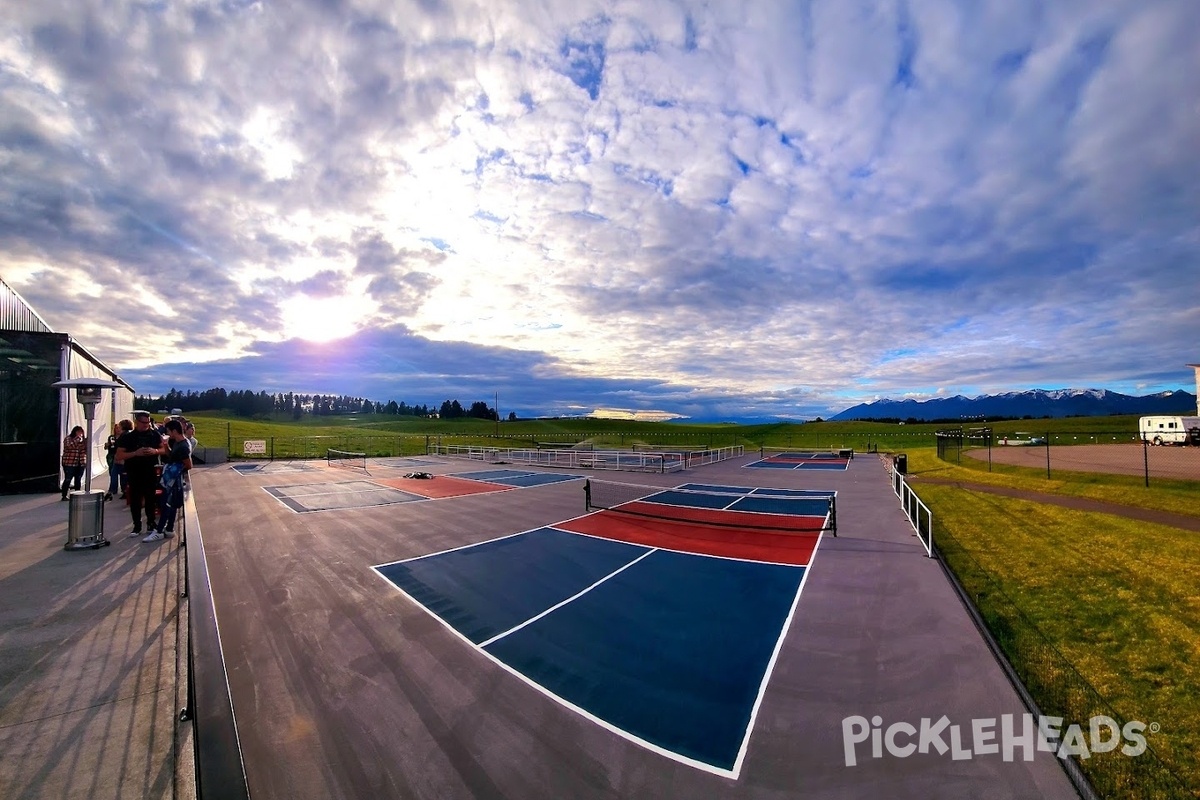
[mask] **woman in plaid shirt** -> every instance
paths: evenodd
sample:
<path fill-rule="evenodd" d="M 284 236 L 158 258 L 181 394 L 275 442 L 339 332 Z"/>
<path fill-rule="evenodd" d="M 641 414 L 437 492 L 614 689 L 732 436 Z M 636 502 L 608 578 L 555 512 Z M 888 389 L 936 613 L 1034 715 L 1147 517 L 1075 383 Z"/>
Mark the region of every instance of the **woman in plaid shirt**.
<path fill-rule="evenodd" d="M 73 482 L 73 487 L 77 492 L 81 487 L 81 480 L 87 464 L 87 444 L 83 428 L 77 425 L 71 431 L 70 435 L 63 441 L 62 462 L 64 477 L 61 487 L 61 499 L 65 501 L 68 497 L 68 485 Z"/>

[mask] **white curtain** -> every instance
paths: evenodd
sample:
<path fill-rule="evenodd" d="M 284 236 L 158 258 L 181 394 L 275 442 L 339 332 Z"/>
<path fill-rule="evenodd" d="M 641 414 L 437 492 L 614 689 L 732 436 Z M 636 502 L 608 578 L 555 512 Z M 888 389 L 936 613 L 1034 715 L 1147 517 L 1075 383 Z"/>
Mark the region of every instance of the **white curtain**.
<path fill-rule="evenodd" d="M 133 404 L 133 392 L 122 387 L 102 390 L 101 401 L 95 408 L 90 445 L 92 479 L 107 472 L 104 444 L 116 421 L 130 416 Z M 61 372 L 63 379 L 95 378 L 107 381 L 115 380 L 115 376 L 109 371 L 99 367 L 76 351 L 72 346 L 68 345 L 63 348 Z M 60 389 L 59 394 L 61 428 L 60 435 L 60 464 L 61 460 L 61 442 L 75 425 L 79 425 L 87 432 L 88 426 L 82 405 L 77 401 L 74 389 Z M 60 468 L 60 482 L 63 476 Z"/>

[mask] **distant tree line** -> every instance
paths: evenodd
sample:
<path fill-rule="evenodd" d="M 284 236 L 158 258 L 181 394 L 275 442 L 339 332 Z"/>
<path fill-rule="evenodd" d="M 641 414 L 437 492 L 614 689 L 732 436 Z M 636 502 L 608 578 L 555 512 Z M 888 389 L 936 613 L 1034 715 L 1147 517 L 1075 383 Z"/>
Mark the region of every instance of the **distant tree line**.
<path fill-rule="evenodd" d="M 352 413 L 397 416 L 430 417 L 437 416 L 444 419 L 473 418 L 497 420 L 497 411 L 482 401 L 476 401 L 466 408 L 457 400 L 445 400 L 437 410 L 427 405 L 410 405 L 392 400 L 384 403 L 357 397 L 313 394 L 255 392 L 248 390 L 228 391 L 222 388 L 213 388 L 200 392 L 192 391 L 182 392 L 174 388 L 163 396 L 139 395 L 135 397 L 135 407 L 149 410 L 178 409 L 184 414 L 197 411 L 227 411 L 242 417 L 268 417 L 285 413 L 297 420 L 306 415 L 317 416 L 343 415 Z"/>

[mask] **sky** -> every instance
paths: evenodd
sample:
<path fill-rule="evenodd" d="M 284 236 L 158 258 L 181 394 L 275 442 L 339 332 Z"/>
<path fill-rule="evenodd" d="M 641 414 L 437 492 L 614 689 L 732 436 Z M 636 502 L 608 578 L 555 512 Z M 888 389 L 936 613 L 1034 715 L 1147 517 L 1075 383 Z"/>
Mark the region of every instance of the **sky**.
<path fill-rule="evenodd" d="M 143 394 L 222 388 L 334 394 L 419 404 L 486 401 L 504 417 L 579 414 L 605 407 L 707 420 L 828 416 L 859 402 L 1033 389 L 1104 388 L 1136 395 L 1194 387 L 1190 363 L 1200 362 L 1200 13 L 1196 0 L 963 0 L 956 2 L 572 0 L 256 0 L 0 0 L 0 275 L 57 331 L 69 333 Z"/>

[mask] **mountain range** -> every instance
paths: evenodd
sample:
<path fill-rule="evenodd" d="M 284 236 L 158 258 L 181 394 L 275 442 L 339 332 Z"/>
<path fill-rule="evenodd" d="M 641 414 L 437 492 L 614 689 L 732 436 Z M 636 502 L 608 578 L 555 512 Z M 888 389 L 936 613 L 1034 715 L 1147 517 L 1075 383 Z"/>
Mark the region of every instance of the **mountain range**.
<path fill-rule="evenodd" d="M 883 399 L 851 407 L 830 418 L 831 420 L 890 419 L 929 421 L 984 417 L 1031 418 L 1131 414 L 1149 415 L 1166 414 L 1195 415 L 1197 411 L 1197 396 L 1185 391 L 1178 390 L 1142 396 L 1132 396 L 1106 390 L 1088 389 L 1036 390 L 969 397 L 960 395 L 921 401 Z"/>

